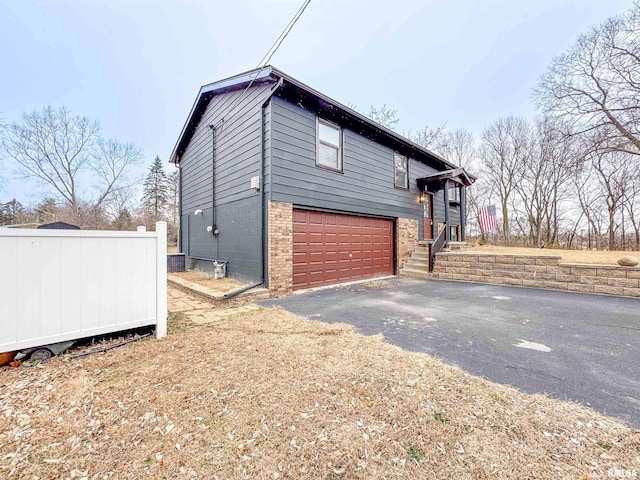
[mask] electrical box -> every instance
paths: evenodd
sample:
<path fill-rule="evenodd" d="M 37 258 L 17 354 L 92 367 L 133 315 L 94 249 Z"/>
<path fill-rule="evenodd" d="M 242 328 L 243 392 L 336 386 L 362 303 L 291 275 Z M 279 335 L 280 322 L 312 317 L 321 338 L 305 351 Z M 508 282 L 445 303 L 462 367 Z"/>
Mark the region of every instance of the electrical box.
<path fill-rule="evenodd" d="M 259 176 L 255 176 L 251 178 L 250 184 L 250 188 L 252 189 L 259 190 L 260 188 L 260 178 Z"/>

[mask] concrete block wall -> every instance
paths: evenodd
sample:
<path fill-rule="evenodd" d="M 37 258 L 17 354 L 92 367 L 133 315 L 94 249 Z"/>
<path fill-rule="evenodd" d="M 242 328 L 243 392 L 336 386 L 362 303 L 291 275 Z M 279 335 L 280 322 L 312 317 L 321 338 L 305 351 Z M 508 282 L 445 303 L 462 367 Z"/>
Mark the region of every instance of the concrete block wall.
<path fill-rule="evenodd" d="M 433 278 L 448 280 L 458 280 L 503 285 L 510 285 L 572 291 L 588 293 L 640 297 L 640 267 L 630 267 L 560 263 L 562 256 L 508 255 L 482 254 L 458 252 L 444 252 L 437 254 Z"/>

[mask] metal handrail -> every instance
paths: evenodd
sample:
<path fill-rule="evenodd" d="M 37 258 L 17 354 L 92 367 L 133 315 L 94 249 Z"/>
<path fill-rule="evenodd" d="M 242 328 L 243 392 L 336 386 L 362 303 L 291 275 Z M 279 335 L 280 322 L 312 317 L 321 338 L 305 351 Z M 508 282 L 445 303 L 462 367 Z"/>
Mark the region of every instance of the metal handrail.
<path fill-rule="evenodd" d="M 435 266 L 436 254 L 440 252 L 446 243 L 446 231 L 447 225 L 445 224 L 443 229 L 440 231 L 435 240 L 429 247 L 429 272 L 432 272 Z"/>

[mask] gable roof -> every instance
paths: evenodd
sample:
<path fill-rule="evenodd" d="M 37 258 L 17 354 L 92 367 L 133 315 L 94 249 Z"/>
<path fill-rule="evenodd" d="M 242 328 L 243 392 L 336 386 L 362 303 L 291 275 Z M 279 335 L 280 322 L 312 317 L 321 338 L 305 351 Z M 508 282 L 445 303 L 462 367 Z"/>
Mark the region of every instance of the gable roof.
<path fill-rule="evenodd" d="M 272 66 L 266 66 L 246 72 L 209 84 L 202 86 L 198 94 L 171 154 L 170 161 L 177 164 L 188 145 L 211 99 L 215 95 L 254 86 L 283 81 L 278 94 L 297 103 L 303 100 L 312 103 L 316 109 L 333 118 L 340 124 L 360 127 L 360 133 L 392 146 L 403 153 L 422 161 L 426 160 L 440 170 L 447 170 L 459 168 L 441 156 L 419 145 L 403 136 L 321 93 Z"/>
<path fill-rule="evenodd" d="M 430 184 L 434 184 L 446 180 L 450 180 L 465 186 L 470 186 L 475 182 L 475 178 L 467 173 L 461 166 L 457 168 L 443 171 L 420 178 L 417 179 L 417 183 L 419 187 Z"/>

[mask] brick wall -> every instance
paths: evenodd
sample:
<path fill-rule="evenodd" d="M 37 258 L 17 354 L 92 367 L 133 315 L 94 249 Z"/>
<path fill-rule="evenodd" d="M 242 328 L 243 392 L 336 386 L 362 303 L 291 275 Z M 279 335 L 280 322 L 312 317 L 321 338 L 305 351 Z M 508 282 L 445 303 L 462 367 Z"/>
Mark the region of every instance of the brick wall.
<path fill-rule="evenodd" d="M 397 221 L 397 233 L 396 242 L 397 248 L 398 270 L 402 269 L 416 247 L 418 242 L 418 220 L 416 219 L 399 218 Z"/>
<path fill-rule="evenodd" d="M 292 293 L 293 289 L 293 268 L 292 264 L 293 260 L 293 208 L 292 204 L 272 201 L 268 206 L 268 283 L 271 296 L 276 297 L 288 295 Z"/>
<path fill-rule="evenodd" d="M 561 256 L 506 255 L 460 253 L 438 253 L 433 278 L 449 280 L 457 280 L 506 285 L 512 285 L 601 294 L 640 297 L 640 267 L 629 267 L 576 264 L 560 264 Z"/>

